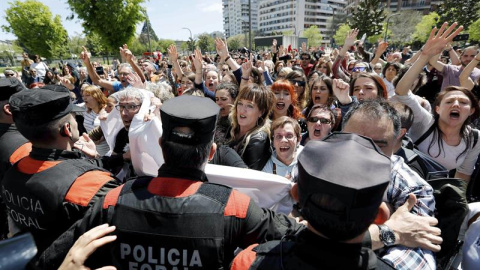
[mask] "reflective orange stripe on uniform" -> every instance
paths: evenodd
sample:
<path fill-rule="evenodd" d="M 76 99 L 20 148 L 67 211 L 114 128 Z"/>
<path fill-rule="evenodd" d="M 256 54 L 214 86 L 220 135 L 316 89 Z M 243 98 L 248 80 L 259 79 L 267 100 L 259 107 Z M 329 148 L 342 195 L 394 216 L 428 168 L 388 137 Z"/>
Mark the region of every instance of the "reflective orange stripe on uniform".
<path fill-rule="evenodd" d="M 110 206 L 115 206 L 118 200 L 118 198 L 122 189 L 124 185 L 123 184 L 111 190 L 105 195 L 104 199 L 103 208 L 105 209 L 109 207 Z"/>
<path fill-rule="evenodd" d="M 259 245 L 258 244 L 255 244 L 251 245 L 246 249 L 239 253 L 234 259 L 232 263 L 231 270 L 246 270 L 250 268 L 250 267 L 253 263 L 256 257 L 256 252 L 255 252 L 251 250 L 255 247 Z"/>
<path fill-rule="evenodd" d="M 83 206 L 87 206 L 91 200 L 104 185 L 108 182 L 112 180 L 112 178 L 109 172 L 97 171 L 89 171 L 80 176 L 75 180 L 65 196 L 65 201 L 68 202 Z"/>
<path fill-rule="evenodd" d="M 147 190 L 151 193 L 160 196 L 179 198 L 184 197 L 190 196 L 196 193 L 199 188 L 202 184 L 202 182 L 183 179 L 180 180 L 175 178 L 157 177 L 152 179 L 148 185 Z"/>
<path fill-rule="evenodd" d="M 9 160 L 12 165 L 17 162 L 21 159 L 27 156 L 28 156 L 32 149 L 32 145 L 29 141 L 21 146 L 16 150 L 11 155 Z"/>
<path fill-rule="evenodd" d="M 48 161 L 38 160 L 34 159 L 29 156 L 24 157 L 26 158 L 21 159 L 17 166 L 18 170 L 23 173 L 28 174 L 35 174 L 50 168 L 60 163 L 62 161 Z"/>
<path fill-rule="evenodd" d="M 249 205 L 250 203 L 250 197 L 246 195 L 235 190 L 232 190 L 229 199 L 225 208 L 224 215 L 227 216 L 234 216 L 238 218 L 245 218 L 247 214 Z"/>

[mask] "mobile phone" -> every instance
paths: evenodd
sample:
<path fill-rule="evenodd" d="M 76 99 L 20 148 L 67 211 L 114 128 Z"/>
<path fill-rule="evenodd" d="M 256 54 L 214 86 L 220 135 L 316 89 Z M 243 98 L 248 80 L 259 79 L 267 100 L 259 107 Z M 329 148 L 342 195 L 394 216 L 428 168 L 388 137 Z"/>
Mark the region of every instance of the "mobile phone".
<path fill-rule="evenodd" d="M 96 73 L 99 75 L 103 75 L 104 74 L 104 70 L 103 66 L 98 66 L 100 67 L 96 67 Z"/>

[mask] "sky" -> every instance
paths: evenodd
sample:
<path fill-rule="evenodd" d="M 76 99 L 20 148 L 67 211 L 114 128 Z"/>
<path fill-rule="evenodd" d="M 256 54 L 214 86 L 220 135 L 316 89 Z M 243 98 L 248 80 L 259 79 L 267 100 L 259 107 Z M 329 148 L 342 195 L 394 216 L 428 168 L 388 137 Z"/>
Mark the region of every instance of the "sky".
<path fill-rule="evenodd" d="M 218 0 L 147 0 L 144 4 L 150 19 L 151 25 L 159 39 L 187 40 L 190 36 L 189 31 L 181 28 L 189 28 L 194 36 L 205 32 L 210 33 L 215 31 L 219 31 L 223 32 L 222 1 Z M 80 20 L 76 19 L 69 21 L 65 18 L 72 13 L 70 10 L 66 0 L 39 0 L 44 4 L 49 7 L 52 14 L 61 16 L 63 25 L 70 37 L 83 32 Z M 0 0 L 0 25 L 9 25 L 5 18 L 5 11 L 11 5 L 7 4 L 14 1 L 8 0 Z M 7 33 L 0 29 L 0 40 L 9 40 L 16 39 L 15 34 Z M 143 23 L 137 26 L 137 33 L 140 33 Z"/>

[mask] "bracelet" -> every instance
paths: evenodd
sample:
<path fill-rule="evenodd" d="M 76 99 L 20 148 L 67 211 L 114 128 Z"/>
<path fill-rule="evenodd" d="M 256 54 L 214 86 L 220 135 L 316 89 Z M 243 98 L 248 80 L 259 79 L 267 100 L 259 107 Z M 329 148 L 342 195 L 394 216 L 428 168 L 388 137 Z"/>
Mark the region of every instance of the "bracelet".
<path fill-rule="evenodd" d="M 232 57 L 230 55 L 226 57 L 224 61 L 225 62 L 226 62 Z"/>
<path fill-rule="evenodd" d="M 249 78 L 244 78 L 242 75 L 241 79 L 246 80 L 247 80 L 248 82 Z"/>

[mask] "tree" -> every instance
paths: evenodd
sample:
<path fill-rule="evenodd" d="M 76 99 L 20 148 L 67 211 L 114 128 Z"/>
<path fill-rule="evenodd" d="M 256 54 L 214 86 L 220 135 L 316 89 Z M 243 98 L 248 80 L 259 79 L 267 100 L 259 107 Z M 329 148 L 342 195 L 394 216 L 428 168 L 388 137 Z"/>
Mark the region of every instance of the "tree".
<path fill-rule="evenodd" d="M 135 32 L 137 23 L 141 22 L 145 19 L 144 10 L 141 6 L 144 0 L 101 1 L 92 0 L 68 0 L 71 9 L 79 18 L 83 20 L 82 26 L 87 34 L 94 33 L 98 35 L 100 40 L 108 51 L 117 51 L 120 46 L 127 43 L 135 37 Z M 69 18 L 73 19 L 74 15 Z"/>
<path fill-rule="evenodd" d="M 338 45 L 343 45 L 347 36 L 348 33 L 351 29 L 349 25 L 347 24 L 341 24 L 340 26 L 333 37 L 335 39 L 335 43 Z"/>
<path fill-rule="evenodd" d="M 167 52 L 167 48 L 172 44 L 175 44 L 175 42 L 174 40 L 166 39 L 160 39 L 157 43 L 156 49 L 162 52 Z"/>
<path fill-rule="evenodd" d="M 16 44 L 16 42 L 14 42 L 10 44 L 0 44 L 0 58 L 1 62 L 7 63 L 7 62 L 11 63 L 8 65 L 12 66 L 15 66 L 15 55 L 21 54 L 23 51 L 21 47 Z"/>
<path fill-rule="evenodd" d="M 480 41 L 480 19 L 479 19 L 474 22 L 474 23 L 470 25 L 469 30 L 468 32 L 470 36 L 470 40 L 479 41 Z"/>
<path fill-rule="evenodd" d="M 150 42 L 153 41 L 157 41 L 159 40 L 156 34 L 151 26 L 151 24 L 148 17 L 147 17 L 143 25 L 139 38 L 140 42 L 145 43 L 143 44 L 148 44 L 148 36 L 150 36 Z"/>
<path fill-rule="evenodd" d="M 317 26 L 316 25 L 312 25 L 307 29 L 303 31 L 302 36 L 308 39 L 308 46 L 312 46 L 316 47 L 321 45 L 322 40 L 322 36 Z"/>
<path fill-rule="evenodd" d="M 468 29 L 470 25 L 480 18 L 479 9 L 480 11 L 480 2 L 477 0 L 464 0 L 460 1 L 454 0 L 444 0 L 442 5 L 439 6 L 438 14 L 441 14 L 438 22 L 437 23 L 437 27 L 440 27 L 445 21 L 452 22 L 456 22 L 460 25 L 463 25 L 465 29 Z"/>
<path fill-rule="evenodd" d="M 358 28 L 360 35 L 366 34 L 368 36 L 378 35 L 382 32 L 383 28 L 383 22 L 385 19 L 384 9 L 380 8 L 380 0 L 365 0 L 360 2 L 355 12 L 353 12 L 349 25 L 352 28 Z"/>
<path fill-rule="evenodd" d="M 198 39 L 197 44 L 201 51 L 204 52 L 213 51 L 214 45 L 214 40 L 209 34 L 205 33 L 199 35 L 197 39 Z"/>
<path fill-rule="evenodd" d="M 96 56 L 107 53 L 107 51 L 104 45 L 101 41 L 99 35 L 95 33 L 91 33 L 85 38 L 87 38 L 87 42 L 86 47 L 90 53 L 91 51 L 92 55 L 94 55 Z"/>
<path fill-rule="evenodd" d="M 228 46 L 229 50 L 235 50 L 245 46 L 245 39 L 243 34 L 239 34 L 228 38 L 227 41 Z"/>
<path fill-rule="evenodd" d="M 283 31 L 282 34 L 282 35 L 287 36 L 293 36 L 294 34 L 293 30 L 285 30 L 287 31 Z"/>
<path fill-rule="evenodd" d="M 400 12 L 400 16 L 392 17 L 391 21 L 390 21 L 388 30 L 391 30 L 390 41 L 397 44 L 406 44 L 412 42 L 412 34 L 415 30 L 416 25 L 421 21 L 421 14 L 417 11 L 406 10 Z"/>
<path fill-rule="evenodd" d="M 413 34 L 412 35 L 413 40 L 415 40 L 424 43 L 428 38 L 432 29 L 437 23 L 437 22 L 440 17 L 436 12 L 432 12 L 432 13 L 423 16 L 420 22 L 415 26 L 415 30 Z"/>
<path fill-rule="evenodd" d="M 76 54 L 78 57 L 82 51 L 82 46 L 86 46 L 87 44 L 87 38 L 83 35 L 75 32 L 75 35 L 69 38 L 68 45 L 69 50 L 72 54 Z"/>
<path fill-rule="evenodd" d="M 60 57 L 66 53 L 67 49 L 68 35 L 61 23 L 61 19 L 58 15 L 53 18 L 49 8 L 40 2 L 33 0 L 29 0 L 22 2 L 17 0 L 10 3 L 10 7 L 6 11 L 6 19 L 9 24 L 8 26 L 3 25 L 2 28 L 4 31 L 12 33 L 17 36 L 18 40 L 30 53 L 38 54 L 47 58 L 56 57 Z"/>

